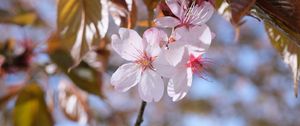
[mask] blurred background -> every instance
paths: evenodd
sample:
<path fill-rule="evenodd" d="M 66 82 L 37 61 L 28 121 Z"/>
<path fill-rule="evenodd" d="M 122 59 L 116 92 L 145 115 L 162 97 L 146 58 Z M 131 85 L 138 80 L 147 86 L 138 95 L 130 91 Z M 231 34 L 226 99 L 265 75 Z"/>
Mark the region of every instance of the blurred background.
<path fill-rule="evenodd" d="M 58 0 L 0 0 L 0 53 L 0 126 L 46 126 L 50 125 L 61 126 L 128 126 L 134 124 L 141 102 L 136 87 L 125 93 L 115 91 L 109 82 L 111 74 L 125 61 L 112 51 L 109 44 L 109 39 L 112 34 L 116 33 L 122 20 L 122 8 L 115 7 L 114 1 L 101 0 L 102 4 L 101 35 L 105 48 L 100 45 L 94 52 L 89 52 L 80 65 L 69 73 L 65 71 L 72 65 L 68 49 L 52 51 L 65 42 L 57 43 L 57 20 Z M 186 98 L 178 102 L 174 102 L 165 94 L 160 102 L 148 104 L 145 112 L 143 126 L 300 126 L 300 105 L 299 99 L 294 97 L 293 86 L 293 76 L 291 71 L 271 44 L 262 21 L 249 16 L 243 17 L 244 23 L 240 28 L 239 40 L 235 41 L 236 32 L 225 14 L 221 14 L 222 8 L 214 14 L 208 24 L 216 36 L 209 50 L 205 56 L 213 61 L 209 66 L 209 70 L 204 73 L 204 79 L 194 75 L 192 87 Z M 135 0 L 137 20 L 135 29 L 141 34 L 146 28 L 149 8 L 140 0 Z M 156 10 L 153 15 L 159 15 Z M 93 81 L 98 83 L 92 85 Z M 76 8 L 75 4 L 72 8 Z"/>

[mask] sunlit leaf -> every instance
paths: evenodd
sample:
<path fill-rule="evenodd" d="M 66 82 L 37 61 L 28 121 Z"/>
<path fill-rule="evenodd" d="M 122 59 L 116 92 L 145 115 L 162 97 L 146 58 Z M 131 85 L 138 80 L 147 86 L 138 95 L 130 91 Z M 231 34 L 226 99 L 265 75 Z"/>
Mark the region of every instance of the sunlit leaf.
<path fill-rule="evenodd" d="M 101 25 L 101 4 L 100 0 L 59 0 L 58 7 L 58 16 L 57 20 L 58 30 L 62 38 L 64 47 L 70 50 L 72 57 L 76 60 L 75 64 L 77 64 L 81 61 L 83 56 L 90 50 L 92 49 L 92 45 L 98 43 L 101 38 L 100 30 L 99 28 Z"/>
<path fill-rule="evenodd" d="M 97 71 L 86 63 L 85 62 L 81 62 L 77 67 L 71 70 L 68 69 L 74 64 L 74 61 L 71 56 L 68 50 L 64 49 L 61 45 L 61 39 L 56 35 L 51 35 L 53 36 L 49 38 L 47 45 L 48 43 L 48 54 L 49 54 L 52 61 L 73 81 L 74 85 L 75 84 L 80 88 L 90 93 L 102 96 L 100 91 L 102 83 L 101 73 Z"/>
<path fill-rule="evenodd" d="M 53 126 L 54 122 L 45 102 L 44 97 L 44 93 L 42 89 L 36 84 L 28 84 L 22 90 L 19 95 L 18 99 L 17 99 L 15 107 L 13 111 L 14 126 Z"/>
<path fill-rule="evenodd" d="M 79 90 L 67 81 L 65 80 L 61 80 L 58 87 L 58 99 L 60 107 L 63 112 L 68 119 L 75 121 L 86 120 L 85 124 L 86 122 L 87 124 L 89 119 L 90 121 L 91 116 L 91 112 L 88 103 L 87 98 L 87 94 Z"/>
<path fill-rule="evenodd" d="M 285 30 L 288 34 L 291 34 L 291 36 L 288 36 L 295 40 L 299 40 L 300 38 L 300 1 L 294 0 L 257 0 L 256 5 L 260 8 L 266 13 L 264 14 L 268 14 L 269 16 L 274 18 L 282 23 L 282 24 L 278 26 Z M 293 42 L 297 42 L 298 45 L 300 45 L 300 42 L 299 41 L 295 41 Z M 275 22 L 277 21 L 272 21 Z"/>
<path fill-rule="evenodd" d="M 215 8 L 218 9 L 219 9 L 222 4 L 223 4 L 224 0 L 215 0 Z"/>
<path fill-rule="evenodd" d="M 293 75 L 294 85 L 294 91 L 296 98 L 298 95 L 298 84 L 300 68 L 300 47 L 298 46 L 297 46 L 296 42 L 295 42 L 275 27 L 267 22 L 265 26 L 271 42 L 272 44 L 277 50 L 281 55 L 283 58 L 285 63 L 287 63 L 290 67 L 292 71 Z"/>
<path fill-rule="evenodd" d="M 101 73 L 98 72 L 91 67 L 87 64 L 85 62 L 81 62 L 78 66 L 70 71 L 69 72 L 69 68 L 73 65 L 73 60 L 67 51 L 59 50 L 56 51 L 50 54 L 50 56 L 53 62 L 56 63 L 61 70 L 80 88 L 88 92 L 93 94 L 100 95 L 101 81 Z"/>

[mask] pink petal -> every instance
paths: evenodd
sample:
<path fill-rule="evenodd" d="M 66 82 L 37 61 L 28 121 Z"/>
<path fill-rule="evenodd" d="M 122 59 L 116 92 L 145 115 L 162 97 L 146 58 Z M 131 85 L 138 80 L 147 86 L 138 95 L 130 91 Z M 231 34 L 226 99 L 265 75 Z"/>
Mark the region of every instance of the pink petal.
<path fill-rule="evenodd" d="M 163 31 L 156 28 L 151 28 L 145 31 L 143 36 L 143 40 L 147 42 L 145 43 L 148 43 L 146 47 L 146 51 L 150 56 L 155 57 L 159 55 L 157 54 L 159 54 L 161 50 L 160 45 L 162 45 L 162 44 L 167 42 L 168 38 L 167 34 Z"/>
<path fill-rule="evenodd" d="M 119 29 L 119 35 L 121 36 L 114 35 L 113 34 L 111 38 L 112 40 L 112 48 L 123 58 L 130 61 L 134 61 L 135 60 L 144 52 L 145 44 L 142 39 L 136 31 L 128 29 L 122 28 Z"/>
<path fill-rule="evenodd" d="M 178 34 L 182 37 L 178 40 L 176 41 L 181 42 L 185 42 L 192 46 L 194 46 L 198 48 L 200 48 L 198 49 L 204 51 L 209 48 L 210 44 L 211 44 L 212 36 L 211 32 L 208 26 L 206 25 L 202 25 L 200 26 L 196 26 L 188 28 L 184 27 L 180 27 L 175 30 L 176 34 Z"/>
<path fill-rule="evenodd" d="M 179 68 L 186 68 L 187 66 L 188 60 L 189 62 L 189 57 L 191 53 L 190 54 L 190 49 L 189 48 L 185 48 L 181 59 L 177 65 L 176 66 L 177 70 Z"/>
<path fill-rule="evenodd" d="M 180 62 L 184 53 L 184 46 L 176 48 L 170 48 L 167 50 L 163 50 L 162 52 L 166 60 L 170 65 L 175 66 Z"/>
<path fill-rule="evenodd" d="M 177 19 L 173 17 L 169 16 L 166 16 L 164 17 L 157 18 L 154 20 L 155 24 L 159 27 L 166 28 L 172 28 L 180 24 L 180 21 Z"/>
<path fill-rule="evenodd" d="M 166 59 L 165 59 L 163 54 L 160 54 L 154 61 L 152 64 L 157 73 L 159 73 L 161 76 L 169 78 L 173 76 L 175 69 L 175 67 L 169 64 L 169 61 L 168 63 Z"/>
<path fill-rule="evenodd" d="M 172 78 L 170 78 L 168 85 L 167 92 L 170 97 L 172 97 L 172 100 L 175 101 L 181 100 L 184 96 L 185 97 L 188 91 L 192 84 L 192 70 L 189 68 L 185 69 L 179 68 Z"/>
<path fill-rule="evenodd" d="M 143 37 L 143 38 L 148 44 L 153 45 L 159 45 L 160 43 L 168 40 L 168 38 L 167 34 L 163 31 L 159 29 L 155 28 L 151 28 L 149 29 L 148 29 L 144 32 Z"/>
<path fill-rule="evenodd" d="M 157 102 L 162 98 L 164 91 L 164 84 L 162 79 L 160 75 L 159 75 L 154 71 L 150 69 L 146 69 L 148 70 L 144 71 L 140 81 L 140 84 L 138 86 L 139 94 L 142 100 L 147 101 L 145 102 L 150 102 L 154 101 Z"/>
<path fill-rule="evenodd" d="M 208 2 L 205 1 L 201 6 L 195 6 L 195 11 L 197 11 L 199 16 L 197 16 L 199 17 L 195 19 L 197 20 L 192 21 L 192 24 L 199 25 L 201 25 L 205 23 L 211 18 L 214 13 L 215 9 L 214 9 L 213 5 L 212 5 Z"/>
<path fill-rule="evenodd" d="M 115 88 L 117 90 L 124 92 L 128 90 L 134 86 L 138 83 L 141 77 L 142 70 L 139 65 L 138 65 L 134 63 L 128 63 L 119 67 L 116 72 L 112 75 L 111 79 L 111 83 Z"/>
<path fill-rule="evenodd" d="M 174 15 L 178 17 L 178 18 L 182 17 L 183 12 L 183 8 L 179 5 L 177 0 L 166 0 L 166 3 Z"/>

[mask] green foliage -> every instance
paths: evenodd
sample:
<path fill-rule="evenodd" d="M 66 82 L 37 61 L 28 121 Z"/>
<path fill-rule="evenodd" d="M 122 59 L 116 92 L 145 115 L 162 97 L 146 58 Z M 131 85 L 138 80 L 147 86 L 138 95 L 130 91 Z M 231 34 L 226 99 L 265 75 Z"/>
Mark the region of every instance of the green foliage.
<path fill-rule="evenodd" d="M 36 84 L 29 84 L 24 87 L 20 93 L 15 105 L 13 119 L 14 117 L 14 125 L 17 126 L 53 126 L 54 122 L 45 102 L 44 97 L 44 93 L 42 89 Z"/>

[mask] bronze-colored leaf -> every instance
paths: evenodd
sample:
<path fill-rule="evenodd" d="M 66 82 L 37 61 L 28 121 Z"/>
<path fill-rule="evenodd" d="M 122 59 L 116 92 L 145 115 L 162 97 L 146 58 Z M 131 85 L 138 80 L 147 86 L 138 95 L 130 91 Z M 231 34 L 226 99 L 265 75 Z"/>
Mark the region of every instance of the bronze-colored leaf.
<path fill-rule="evenodd" d="M 240 24 L 240 20 L 247 14 L 248 14 L 253 5 L 255 4 L 256 0 L 228 0 L 228 1 L 230 5 L 232 17 L 231 21 L 233 25 L 238 25 Z"/>
<path fill-rule="evenodd" d="M 65 74 L 72 80 L 74 84 L 75 84 L 81 89 L 90 93 L 100 96 L 102 96 L 101 91 L 102 80 L 102 76 L 101 72 L 98 71 L 93 68 L 86 63 L 84 62 L 80 62 L 78 66 L 75 68 L 69 71 L 69 68 L 73 66 L 74 62 L 68 50 L 64 49 L 61 45 L 62 42 L 58 35 L 52 35 L 48 40 L 48 53 L 51 59 L 59 68 Z"/>
<path fill-rule="evenodd" d="M 101 25 L 101 4 L 100 0 L 60 0 L 58 4 L 58 16 L 57 21 L 58 31 L 60 34 L 62 39 L 62 43 L 66 49 L 71 50 L 71 55 L 76 60 L 75 64 L 77 64 L 81 61 L 83 57 L 88 51 L 92 49 L 92 45 L 99 42 L 101 38 L 99 26 Z"/>
<path fill-rule="evenodd" d="M 50 54 L 49 55 L 53 62 L 57 64 L 60 69 L 80 88 L 90 93 L 95 94 L 100 96 L 101 80 L 101 73 L 95 70 L 86 63 L 85 62 L 81 62 L 78 66 L 70 71 L 69 72 L 69 68 L 73 65 L 73 60 L 72 58 L 67 51 L 61 50 L 56 50 L 56 51 Z"/>
<path fill-rule="evenodd" d="M 48 109 L 46 103 L 44 99 L 44 93 L 42 89 L 36 84 L 29 84 L 24 87 L 20 93 L 18 98 L 17 99 L 15 107 L 13 111 L 13 114 L 14 126 L 53 126 L 54 124 L 53 118 L 52 118 L 51 114 Z"/>
<path fill-rule="evenodd" d="M 260 8 L 265 12 L 265 14 L 262 14 L 262 19 L 266 13 L 267 15 L 268 13 L 268 16 L 273 18 L 272 22 L 275 23 L 282 29 L 286 32 L 289 38 L 293 39 L 293 41 L 300 45 L 300 1 L 298 0 L 257 0 L 256 5 Z"/>
<path fill-rule="evenodd" d="M 292 70 L 294 83 L 294 91 L 296 98 L 298 95 L 298 84 L 300 68 L 300 47 L 291 39 L 275 27 L 269 23 L 267 21 L 265 24 L 266 30 L 269 36 L 271 42 L 274 47 L 281 55 L 284 60 L 284 62 L 288 64 Z"/>
<path fill-rule="evenodd" d="M 58 87 L 58 97 L 59 105 L 62 111 L 65 115 L 65 116 L 71 120 L 76 121 L 82 120 L 86 120 L 87 122 L 85 122 L 86 124 L 91 118 L 92 114 L 88 104 L 87 97 L 88 95 L 77 88 L 67 81 L 65 80 L 61 80 Z"/>

